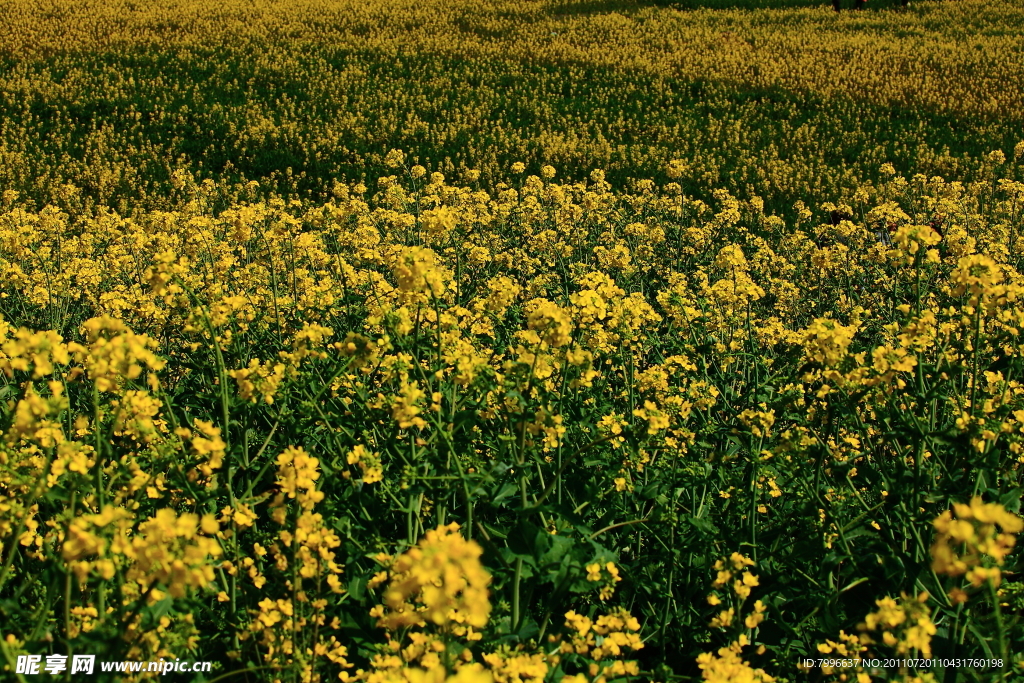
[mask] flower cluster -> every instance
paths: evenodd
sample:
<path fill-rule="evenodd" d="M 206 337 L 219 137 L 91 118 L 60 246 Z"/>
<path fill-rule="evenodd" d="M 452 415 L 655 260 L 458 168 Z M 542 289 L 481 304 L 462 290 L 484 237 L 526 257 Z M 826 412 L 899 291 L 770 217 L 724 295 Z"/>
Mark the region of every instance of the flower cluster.
<path fill-rule="evenodd" d="M 768 607 L 760 600 L 756 600 L 751 611 L 744 618 L 742 609 L 753 588 L 759 585 L 759 577 L 748 570 L 755 564 L 753 560 L 739 553 L 733 553 L 730 557 L 717 560 L 713 566 L 716 575 L 712 585 L 713 590 L 707 597 L 708 604 L 716 608 L 728 602 L 730 606 L 717 612 L 710 622 L 711 628 L 735 633 L 730 643 L 714 652 L 704 652 L 696 659 L 704 680 L 720 683 L 727 681 L 746 681 L 750 683 L 770 683 L 775 680 L 763 670 L 752 666 L 749 661 L 743 660 L 743 649 L 751 644 L 750 632 L 758 627 L 764 619 Z M 758 654 L 763 654 L 765 650 L 763 645 L 758 648 Z"/>
<path fill-rule="evenodd" d="M 135 528 L 133 516 L 122 508 L 107 506 L 101 512 L 78 517 L 69 525 L 68 534 L 61 551 L 64 559 L 71 564 L 79 581 L 83 585 L 92 572 L 104 579 L 111 579 L 121 566 L 127 569 L 124 577 L 134 582 L 155 601 L 164 590 L 173 597 L 182 598 L 190 588 L 203 588 L 214 580 L 213 560 L 222 554 L 222 548 L 216 537 L 219 527 L 214 515 L 199 516 L 191 513 L 177 514 L 171 509 L 160 509 L 155 516 L 140 523 Z"/>
<path fill-rule="evenodd" d="M 1007 511 L 999 503 L 984 503 L 980 497 L 974 497 L 969 504 L 957 503 L 952 510 L 947 510 L 932 522 L 938 533 L 931 549 L 932 569 L 938 573 L 953 576 L 963 576 L 976 588 L 988 582 L 998 587 L 1001 580 L 1001 568 L 1006 557 L 1013 549 L 1016 539 L 1015 535 L 1024 530 L 1024 520 L 1019 516 Z"/>
<path fill-rule="evenodd" d="M 615 589 L 615 584 L 622 580 L 619 570 L 614 563 L 609 561 L 603 564 L 595 562 L 587 565 L 585 568 L 587 572 L 587 581 L 602 584 L 599 595 L 600 600 L 605 601 L 613 596 Z"/>
<path fill-rule="evenodd" d="M 459 635 L 465 635 L 486 625 L 491 611 L 488 587 L 490 576 L 479 560 L 483 550 L 477 544 L 462 537 L 457 522 L 428 531 L 418 544 L 397 558 L 390 568 L 390 583 L 384 594 L 384 604 L 377 607 L 378 625 L 393 630 L 408 626 L 423 627 L 430 623 Z"/>
<path fill-rule="evenodd" d="M 642 649 L 644 645 L 639 633 L 640 623 L 627 610 L 620 608 L 599 616 L 594 620 L 572 611 L 565 614 L 565 625 L 569 632 L 569 639 L 562 642 L 560 646 L 561 653 L 580 655 L 589 660 L 588 672 L 594 682 L 601 683 L 620 676 L 635 676 L 639 674 L 638 662 L 622 659 L 628 652 Z"/>

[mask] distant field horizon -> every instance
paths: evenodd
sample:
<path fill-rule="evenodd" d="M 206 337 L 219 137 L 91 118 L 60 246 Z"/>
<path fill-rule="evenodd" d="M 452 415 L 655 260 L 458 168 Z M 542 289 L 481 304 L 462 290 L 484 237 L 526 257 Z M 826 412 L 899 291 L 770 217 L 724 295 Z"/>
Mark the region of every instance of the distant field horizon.
<path fill-rule="evenodd" d="M 382 160 L 390 148 L 402 149 L 433 171 L 480 170 L 483 186 L 492 188 L 520 161 L 533 173 L 551 163 L 565 179 L 583 179 L 596 167 L 618 188 L 643 177 L 663 182 L 666 163 L 683 159 L 681 186 L 705 199 L 719 187 L 745 198 L 761 196 L 772 210 L 785 211 L 810 192 L 833 202 L 848 199 L 863 182 L 879 182 L 879 166 L 890 161 L 900 172 L 967 181 L 983 176 L 985 155 L 998 149 L 1010 158 L 1024 120 L 1021 92 L 1005 84 L 1021 82 L 1021 39 L 1011 27 L 1024 21 L 1022 3 L 916 2 L 910 7 L 833 12 L 829 3 L 796 2 L 769 9 L 683 11 L 667 5 L 620 2 L 431 2 L 371 4 L 346 2 L 181 4 L 78 3 L 47 12 L 46 6 L 5 2 L 0 112 L 7 124 L 0 135 L 0 180 L 40 206 L 54 199 L 57 186 L 69 181 L 98 202 L 159 205 L 167 199 L 170 175 L 179 167 L 203 179 L 260 183 L 283 194 L 325 200 L 336 180 L 371 182 L 386 171 Z"/>

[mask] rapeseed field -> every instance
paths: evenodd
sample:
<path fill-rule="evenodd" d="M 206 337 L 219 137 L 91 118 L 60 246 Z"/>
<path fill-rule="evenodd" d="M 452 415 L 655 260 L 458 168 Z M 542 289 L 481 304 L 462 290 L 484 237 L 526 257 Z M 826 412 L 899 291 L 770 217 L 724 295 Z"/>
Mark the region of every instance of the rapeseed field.
<path fill-rule="evenodd" d="M 1024 0 L 883 3 L 836 13 L 829 2 L 558 0 L 258 0 L 131 2 L 0 0 L 0 680 L 357 682 L 361 683 L 898 682 L 1016 681 L 1024 679 L 1024 563 L 1019 552 L 1024 426 Z M 167 662 L 153 671 L 101 664 Z M 212 662 L 211 671 L 183 671 L 179 662 Z"/>

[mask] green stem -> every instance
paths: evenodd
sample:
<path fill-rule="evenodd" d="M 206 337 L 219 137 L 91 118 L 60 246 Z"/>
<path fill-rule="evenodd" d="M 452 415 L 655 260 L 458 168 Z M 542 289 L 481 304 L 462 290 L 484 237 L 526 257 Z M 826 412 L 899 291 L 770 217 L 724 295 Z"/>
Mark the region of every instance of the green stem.
<path fill-rule="evenodd" d="M 94 412 L 94 445 L 96 462 L 95 465 L 95 473 L 97 501 L 97 511 L 102 513 L 103 508 L 105 504 L 105 499 L 103 483 L 103 472 L 102 443 L 100 421 L 99 393 L 94 381 L 92 389 L 92 396 Z"/>
<path fill-rule="evenodd" d="M 1002 659 L 1002 674 L 1001 678 L 1005 680 L 1008 669 L 1010 665 L 1009 651 L 1000 603 L 999 600 L 998 592 L 993 581 L 989 578 L 987 585 L 990 599 L 992 604 L 993 614 L 995 619 L 998 636 L 1000 655 Z"/>
<path fill-rule="evenodd" d="M 513 588 L 512 619 L 512 632 L 518 631 L 520 624 L 521 607 L 520 605 L 521 583 L 523 562 L 522 558 L 516 558 Z"/>

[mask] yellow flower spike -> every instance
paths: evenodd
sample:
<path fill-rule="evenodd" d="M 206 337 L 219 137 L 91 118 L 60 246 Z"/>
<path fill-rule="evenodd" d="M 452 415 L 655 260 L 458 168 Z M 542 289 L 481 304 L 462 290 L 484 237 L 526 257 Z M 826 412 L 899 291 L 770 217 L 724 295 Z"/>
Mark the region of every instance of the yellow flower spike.
<path fill-rule="evenodd" d="M 475 542 L 467 541 L 458 533 L 459 524 L 453 523 L 427 532 L 426 536 L 414 547 L 396 559 L 392 567 L 392 578 L 384 596 L 384 602 L 388 609 L 379 615 L 378 624 L 391 630 L 410 625 L 424 626 L 426 618 L 440 627 L 449 628 L 455 615 L 459 621 L 479 629 L 486 625 L 490 612 L 488 585 L 491 578 L 478 559 L 483 551 Z"/>
<path fill-rule="evenodd" d="M 734 608 L 729 608 L 729 609 L 721 611 L 714 617 L 709 624 L 711 628 L 718 628 L 722 629 L 727 628 L 732 625 L 735 614 Z"/>
<path fill-rule="evenodd" d="M 738 571 L 746 567 L 754 565 L 754 561 L 749 558 L 738 553 L 733 553 L 729 559 L 734 569 Z"/>
<path fill-rule="evenodd" d="M 986 504 L 976 496 L 969 504 L 958 503 L 953 505 L 953 511 L 946 510 L 933 521 L 937 534 L 931 548 L 932 568 L 938 573 L 954 576 L 964 575 L 976 588 L 989 581 L 998 586 L 1002 576 L 999 568 L 1015 544 L 1017 533 L 1024 529 L 1024 520 L 1006 511 L 1001 505 L 993 503 Z M 992 563 L 997 566 L 986 566 L 982 563 Z"/>

